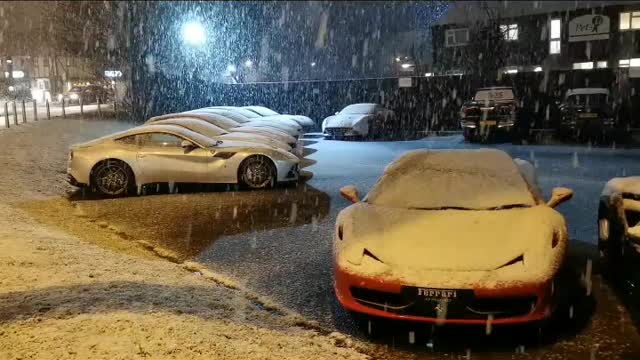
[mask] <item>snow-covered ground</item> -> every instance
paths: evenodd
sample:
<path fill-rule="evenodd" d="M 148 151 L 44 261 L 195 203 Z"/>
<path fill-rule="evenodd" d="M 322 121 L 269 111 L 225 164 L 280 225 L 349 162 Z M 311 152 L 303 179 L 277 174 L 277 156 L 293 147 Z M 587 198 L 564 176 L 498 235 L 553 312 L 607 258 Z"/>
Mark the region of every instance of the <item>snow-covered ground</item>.
<path fill-rule="evenodd" d="M 1 153 L 0 192 L 0 359 L 134 359 L 138 358 L 173 359 L 364 359 L 363 346 L 337 333 L 329 334 L 291 312 L 238 286 L 233 281 L 190 262 L 176 263 L 162 259 L 148 246 L 137 246 L 110 225 L 67 213 L 58 215 L 74 218 L 72 226 L 67 227 L 36 220 L 24 210 L 30 202 L 45 200 L 57 205 L 60 212 L 70 212 L 74 208 L 62 197 L 67 190 L 64 172 L 68 145 L 128 127 L 126 123 L 95 119 L 70 119 L 62 121 L 34 123 L 0 132 Z M 79 234 L 92 239 L 89 243 Z"/>

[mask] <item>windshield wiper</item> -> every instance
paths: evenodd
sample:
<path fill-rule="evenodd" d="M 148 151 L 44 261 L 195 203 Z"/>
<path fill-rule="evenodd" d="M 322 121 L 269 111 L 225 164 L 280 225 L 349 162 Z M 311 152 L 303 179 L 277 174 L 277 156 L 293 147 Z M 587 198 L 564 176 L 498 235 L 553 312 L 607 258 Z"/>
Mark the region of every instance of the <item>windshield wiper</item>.
<path fill-rule="evenodd" d="M 475 210 L 473 209 L 464 207 L 450 206 L 443 206 L 441 207 L 434 207 L 426 208 L 428 207 L 423 208 L 419 207 L 410 207 L 407 209 L 412 210 Z"/>
<path fill-rule="evenodd" d="M 500 210 L 518 208 L 524 208 L 529 207 L 529 205 L 523 204 L 509 204 L 507 205 L 503 205 L 495 207 L 488 208 L 487 210 Z"/>

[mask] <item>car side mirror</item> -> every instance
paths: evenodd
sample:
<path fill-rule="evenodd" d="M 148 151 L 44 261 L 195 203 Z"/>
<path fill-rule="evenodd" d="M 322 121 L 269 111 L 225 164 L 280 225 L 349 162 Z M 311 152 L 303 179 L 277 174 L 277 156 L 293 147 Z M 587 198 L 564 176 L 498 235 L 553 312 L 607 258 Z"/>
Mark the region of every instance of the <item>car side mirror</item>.
<path fill-rule="evenodd" d="M 547 203 L 547 206 L 554 208 L 563 203 L 571 199 L 573 195 L 573 191 L 571 189 L 562 187 L 553 188 L 551 197 Z"/>
<path fill-rule="evenodd" d="M 195 144 L 188 140 L 183 140 L 181 143 L 181 147 L 187 149 L 195 147 Z"/>
<path fill-rule="evenodd" d="M 341 196 L 347 200 L 348 200 L 353 203 L 356 203 L 360 201 L 358 191 L 355 185 L 349 185 L 341 188 L 340 191 Z"/>

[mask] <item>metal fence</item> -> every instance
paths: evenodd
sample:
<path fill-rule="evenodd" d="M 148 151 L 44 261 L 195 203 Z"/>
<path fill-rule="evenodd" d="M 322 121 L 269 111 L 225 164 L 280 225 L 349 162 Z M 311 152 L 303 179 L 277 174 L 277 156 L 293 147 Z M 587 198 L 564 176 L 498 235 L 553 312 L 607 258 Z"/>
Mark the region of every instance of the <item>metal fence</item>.
<path fill-rule="evenodd" d="M 8 128 L 29 122 L 35 122 L 41 120 L 50 120 L 57 117 L 65 118 L 69 115 L 76 114 L 84 115 L 86 110 L 97 113 L 99 117 L 103 117 L 103 111 L 106 105 L 99 98 L 95 104 L 84 104 L 82 100 L 76 105 L 71 105 L 63 100 L 59 102 L 51 102 L 47 100 L 43 103 L 39 103 L 34 100 L 23 100 L 17 100 L 5 101 L 3 105 L 0 105 L 0 129 L 4 124 L 4 128 Z M 112 105 L 114 110 L 116 107 L 115 101 Z M 91 108 L 87 109 L 88 105 Z"/>

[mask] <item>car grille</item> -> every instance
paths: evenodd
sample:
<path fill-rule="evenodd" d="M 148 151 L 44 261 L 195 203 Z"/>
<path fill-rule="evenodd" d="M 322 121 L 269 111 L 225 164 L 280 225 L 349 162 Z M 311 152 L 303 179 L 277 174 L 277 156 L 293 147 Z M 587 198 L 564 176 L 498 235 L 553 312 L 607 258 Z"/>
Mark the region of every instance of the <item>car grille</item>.
<path fill-rule="evenodd" d="M 471 296 L 465 299 L 451 299 L 445 303 L 431 300 L 416 300 L 400 294 L 367 289 L 355 287 L 351 287 L 350 291 L 355 300 L 362 305 L 394 314 L 434 318 L 455 319 L 475 319 L 484 320 L 491 314 L 494 319 L 521 316 L 527 315 L 533 311 L 537 302 L 537 297 L 533 296 L 510 298 L 478 298 Z"/>
<path fill-rule="evenodd" d="M 348 127 L 335 127 L 333 128 L 325 128 L 325 130 L 328 134 L 333 135 L 343 135 L 352 130 L 352 128 Z"/>

